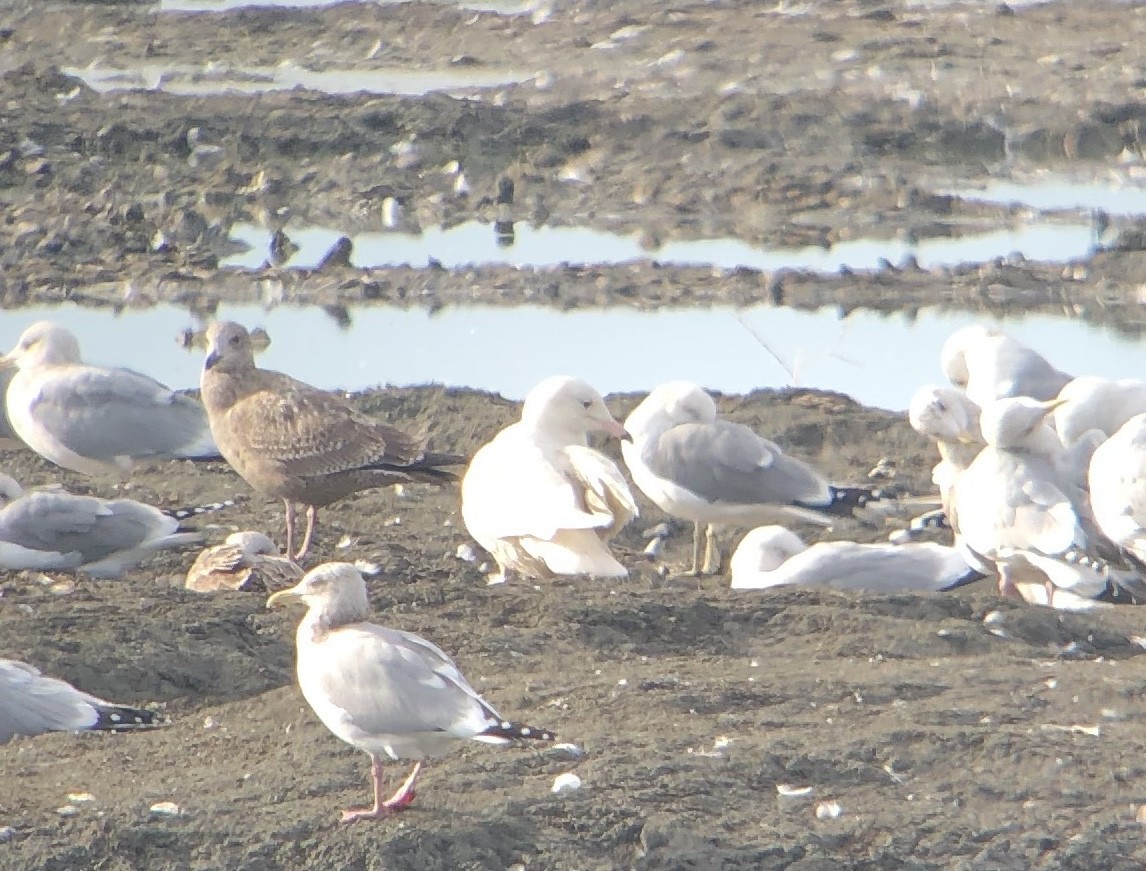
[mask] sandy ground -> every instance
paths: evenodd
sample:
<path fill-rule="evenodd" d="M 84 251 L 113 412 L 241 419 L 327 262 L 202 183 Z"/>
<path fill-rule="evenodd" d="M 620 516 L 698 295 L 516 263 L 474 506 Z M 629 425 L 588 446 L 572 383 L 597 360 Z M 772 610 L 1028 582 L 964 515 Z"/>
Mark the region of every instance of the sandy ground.
<path fill-rule="evenodd" d="M 514 181 L 513 220 L 643 232 L 657 240 L 730 236 L 765 245 L 832 244 L 850 239 L 952 236 L 1011 224 L 1022 212 L 933 193 L 960 180 L 1043 170 L 1089 174 L 1141 160 L 1143 6 L 1133 3 L 962 4 L 873 2 L 556 4 L 532 15 L 502 16 L 431 3 L 242 11 L 224 16 L 156 13 L 143 4 L 27 3 L 0 4 L 0 290 L 5 308 L 68 299 L 99 306 L 171 301 L 207 312 L 220 301 L 262 300 L 270 282 L 289 303 L 439 305 L 463 301 L 581 306 L 740 303 L 1061 311 L 1138 330 L 1146 234 L 1130 219 L 1099 227 L 1110 246 L 1080 265 L 1001 262 L 932 272 L 907 268 L 844 276 L 630 266 L 558 268 L 218 270 L 231 223 L 376 228 L 384 199 L 395 196 L 420 227 L 502 215 L 493 199 L 502 178 Z M 0 869 L 793 869 L 1141 869 L 1146 863 L 1139 809 L 1146 800 L 1139 612 L 1127 608 L 1079 617 L 1000 601 L 988 584 L 943 596 L 728 592 L 726 579 L 683 576 L 691 533 L 680 525 L 665 555 L 667 574 L 643 558 L 644 531 L 664 518 L 649 504 L 617 546 L 631 579 L 486 586 L 479 566 L 461 560 L 457 491 L 363 493 L 324 512 L 315 557 L 372 560 L 381 570 L 369 583 L 378 620 L 426 635 L 454 655 L 472 681 L 504 714 L 553 729 L 588 752 L 578 764 L 553 752 L 469 746 L 429 767 L 414 808 L 382 824 L 340 826 L 337 811 L 368 799 L 368 760 L 324 730 L 292 684 L 293 613 L 266 612 L 259 594 L 191 595 L 180 586 L 195 552 L 168 554 L 117 582 L 13 574 L 0 577 L 0 655 L 16 656 L 111 699 L 160 704 L 173 722 L 166 730 L 126 735 L 47 735 L 0 747 Z M 285 59 L 312 69 L 525 70 L 529 82 L 452 98 L 290 93 L 202 98 L 143 91 L 98 95 L 61 69 L 192 65 L 273 66 Z M 844 483 L 861 483 L 881 458 L 895 459 L 904 492 L 925 493 L 932 452 L 901 418 L 829 395 L 800 391 L 723 398 L 722 407 Z M 436 446 L 469 453 L 517 413 L 511 402 L 470 391 L 410 387 L 357 397 L 365 411 L 430 434 Z M 218 464 L 145 467 L 129 484 L 129 494 L 168 507 L 244 496 L 238 506 L 198 522 L 212 542 L 236 527 L 280 533 L 281 512 Z M 3 467 L 29 484 L 60 480 L 75 490 L 112 496 L 117 485 L 60 474 L 27 453 L 6 454 Z M 888 531 L 846 523 L 830 534 L 875 539 Z M 582 789 L 553 795 L 553 777 L 574 769 Z M 812 788 L 809 797 L 781 797 L 777 787 Z M 619 416 L 640 398 L 610 397 Z M 173 817 L 150 811 L 160 801 L 179 806 Z M 456 160 L 471 193 L 456 195 Z"/>

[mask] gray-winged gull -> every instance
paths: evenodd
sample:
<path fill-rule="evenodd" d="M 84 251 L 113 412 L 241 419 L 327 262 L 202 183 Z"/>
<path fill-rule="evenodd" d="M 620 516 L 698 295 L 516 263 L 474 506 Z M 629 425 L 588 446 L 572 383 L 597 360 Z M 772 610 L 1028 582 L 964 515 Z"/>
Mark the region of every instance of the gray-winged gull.
<path fill-rule="evenodd" d="M 326 727 L 342 740 L 370 754 L 375 801 L 371 808 L 344 810 L 342 820 L 380 819 L 414 801 L 414 786 L 425 758 L 443 754 L 458 739 L 504 744 L 516 739 L 554 740 L 551 732 L 506 721 L 467 682 L 453 661 L 434 644 L 414 634 L 368 622 L 371 613 L 365 583 L 355 567 L 346 563 L 327 563 L 310 570 L 295 587 L 274 593 L 267 601 L 268 608 L 288 600 L 301 600 L 309 609 L 297 629 L 297 675 L 302 694 Z M 394 795 L 383 799 L 383 759 L 416 759 L 413 769 Z"/>
<path fill-rule="evenodd" d="M 6 409 L 13 430 L 32 450 L 59 466 L 87 475 L 126 474 L 137 460 L 218 457 L 202 405 L 193 398 L 181 395 L 145 375 L 123 368 L 104 368 L 82 363 L 78 341 L 68 329 L 45 320 L 32 325 L 22 333 L 14 349 L 0 360 L 0 365 L 18 368 L 6 391 Z"/>
<path fill-rule="evenodd" d="M 20 661 L 0 658 L 0 744 L 4 744 L 17 735 L 36 735 L 51 731 L 124 730 L 165 725 L 166 721 L 154 711 L 112 703 L 83 692 L 65 681 L 45 676 L 32 666 Z"/>
<path fill-rule="evenodd" d="M 267 535 L 253 531 L 241 531 L 229 534 L 223 543 L 204 549 L 197 557 L 187 574 L 184 587 L 199 592 L 211 592 L 221 590 L 234 590 L 270 592 L 295 583 L 303 576 L 303 569 L 288 558 L 278 555 L 278 548 Z"/>
<path fill-rule="evenodd" d="M 940 363 L 944 373 L 951 383 L 964 390 L 972 401 L 981 407 L 997 398 L 1027 396 L 1042 400 L 1053 399 L 1073 377 L 1053 367 L 1042 355 L 1021 342 L 999 331 L 979 325 L 973 325 L 958 330 L 947 339 L 941 351 Z"/>
<path fill-rule="evenodd" d="M 219 451 L 236 472 L 256 491 L 283 500 L 286 508 L 287 556 L 293 551 L 295 504 L 307 505 L 307 527 L 302 544 L 293 557 L 300 560 L 309 548 L 318 509 L 357 491 L 404 482 L 441 484 L 456 480 L 456 474 L 440 467 L 463 464 L 462 456 L 427 452 L 420 440 L 357 411 L 347 400 L 278 372 L 256 368 L 248 330 L 234 322 L 218 322 L 207 329 L 208 349 L 201 381 L 201 394 Z"/>
<path fill-rule="evenodd" d="M 8 475 L 0 474 L 0 567 L 4 570 L 76 570 L 101 578 L 113 578 L 160 550 L 201 541 L 200 533 L 180 530 L 180 521 L 157 508 L 129 499 L 110 500 L 73 494 L 60 490 L 25 491 Z"/>
<path fill-rule="evenodd" d="M 694 383 L 679 381 L 657 386 L 629 416 L 624 425 L 633 441 L 622 443 L 622 455 L 638 488 L 666 513 L 695 523 L 692 573 L 713 571 L 718 560 L 711 525 L 734 524 L 753 526 L 771 521 L 795 518 L 830 525 L 834 517 L 848 516 L 878 496 L 866 489 L 832 486 L 809 464 L 784 454 L 780 447 L 741 424 L 719 419 L 713 398 Z M 700 567 L 700 524 L 710 526 L 704 566 Z"/>
<path fill-rule="evenodd" d="M 532 578 L 559 575 L 626 577 L 627 569 L 611 554 L 607 542 L 639 511 L 622 473 L 610 459 L 588 446 L 588 434 L 596 432 L 626 438 L 622 425 L 612 417 L 599 393 L 583 380 L 556 375 L 537 384 L 526 397 L 520 420 L 505 428 L 476 452 L 461 482 L 462 516 L 469 533 L 497 560 L 502 580 L 514 570 Z"/>
<path fill-rule="evenodd" d="M 970 568 L 956 548 L 932 543 L 920 543 L 897 545 L 883 543 L 865 544 L 849 541 L 827 541 L 808 546 L 794 533 L 781 526 L 765 526 L 753 530 L 744 537 L 730 560 L 731 589 L 759 589 L 784 585 L 823 587 L 841 590 L 902 591 L 948 591 L 983 578 L 983 574 Z"/>
<path fill-rule="evenodd" d="M 1056 464 L 1062 445 L 1044 420 L 1057 404 L 1024 397 L 998 399 L 982 409 L 981 426 L 987 445 L 955 483 L 953 524 L 972 555 L 996 564 L 1001 593 L 1060 608 L 1086 608 L 1099 598 L 1140 598 L 1146 590 L 1133 572 L 1120 571 L 1110 566 L 1107 559 L 1118 554 L 1092 521 L 1086 491 Z"/>

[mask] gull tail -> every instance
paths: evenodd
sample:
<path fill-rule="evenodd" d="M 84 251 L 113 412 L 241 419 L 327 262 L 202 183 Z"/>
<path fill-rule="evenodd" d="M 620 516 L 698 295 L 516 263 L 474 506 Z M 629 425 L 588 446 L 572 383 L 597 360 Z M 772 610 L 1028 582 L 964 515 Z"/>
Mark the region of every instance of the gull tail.
<path fill-rule="evenodd" d="M 157 712 L 145 709 L 100 702 L 92 705 L 97 715 L 97 720 L 89 729 L 103 731 L 122 731 L 153 728 L 169 725 L 169 719 Z"/>
<path fill-rule="evenodd" d="M 879 501 L 885 498 L 881 490 L 876 490 L 858 487 L 843 487 L 829 486 L 829 502 L 817 504 L 797 501 L 795 504 L 800 507 L 817 511 L 827 515 L 842 517 L 849 517 L 859 510 L 866 508 L 869 504 Z"/>
<path fill-rule="evenodd" d="M 531 726 L 502 720 L 488 727 L 482 732 L 474 736 L 475 740 L 493 743 L 501 744 L 519 740 L 536 740 L 550 742 L 555 741 L 556 737 L 554 732 Z"/>

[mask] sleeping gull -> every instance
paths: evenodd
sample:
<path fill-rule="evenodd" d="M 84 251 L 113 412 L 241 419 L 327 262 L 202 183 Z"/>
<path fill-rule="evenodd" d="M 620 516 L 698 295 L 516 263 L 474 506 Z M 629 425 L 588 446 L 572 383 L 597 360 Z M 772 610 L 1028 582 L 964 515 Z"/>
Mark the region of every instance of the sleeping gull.
<path fill-rule="evenodd" d="M 596 431 L 625 439 L 625 430 L 611 415 L 598 392 L 582 380 L 556 375 L 535 386 L 525 399 L 520 420 L 501 431 L 475 454 L 462 480 L 462 516 L 467 529 L 477 542 L 494 556 L 501 572 L 496 580 L 504 580 L 509 572 L 517 571 L 529 577 L 550 577 L 556 575 L 627 576 L 627 569 L 612 556 L 606 542 L 639 512 L 624 476 L 609 458 L 587 446 L 587 435 Z"/>
<path fill-rule="evenodd" d="M 506 721 L 472 688 L 449 657 L 435 645 L 417 635 L 368 622 L 370 611 L 365 583 L 355 567 L 346 563 L 325 563 L 309 571 L 295 587 L 273 593 L 267 600 L 268 608 L 287 600 L 300 600 L 310 608 L 297 629 L 297 676 L 303 695 L 325 726 L 342 740 L 370 754 L 374 792 L 373 808 L 344 810 L 342 820 L 379 819 L 412 803 L 415 785 L 424 758 L 444 754 L 454 741 L 469 739 L 502 745 L 516 739 L 554 740 L 551 732 Z M 383 800 L 383 758 L 418 760 L 404 782 L 390 798 Z"/>
<path fill-rule="evenodd" d="M 1146 412 L 1146 382 L 1133 379 L 1111 379 L 1094 376 L 1086 376 L 1074 379 L 1064 386 L 1057 397 L 1063 401 L 1053 412 L 1054 427 L 1062 444 L 1069 447 L 1079 442 L 1091 431 L 1098 430 L 1107 439 L 1132 417 Z"/>
<path fill-rule="evenodd" d="M 1129 420 L 1093 453 L 1089 473 L 1090 498 L 1094 519 L 1105 535 L 1135 562 L 1141 569 L 1146 570 L 1146 414 L 1139 414 Z"/>
<path fill-rule="evenodd" d="M 624 425 L 633 441 L 622 443 L 622 455 L 638 488 L 665 513 L 695 522 L 692 573 L 715 571 L 718 562 L 712 524 L 754 525 L 779 519 L 794 518 L 830 525 L 834 516 L 848 516 L 877 497 L 866 489 L 833 487 L 810 465 L 784 454 L 779 446 L 759 436 L 747 426 L 718 418 L 715 402 L 703 389 L 689 382 L 677 381 L 658 386 L 629 416 Z M 710 525 L 704 568 L 700 568 L 700 524 Z"/>
<path fill-rule="evenodd" d="M 262 533 L 251 531 L 241 531 L 230 534 L 222 544 L 206 548 L 200 553 L 187 573 L 184 587 L 199 592 L 211 592 L 221 590 L 236 590 L 270 592 L 295 583 L 302 577 L 304 570 L 288 558 L 278 556 L 278 548 L 271 539 Z"/>
<path fill-rule="evenodd" d="M 956 331 L 946 341 L 941 351 L 941 368 L 950 382 L 965 391 L 969 398 L 981 407 L 998 398 L 1026 396 L 1042 400 L 1053 399 L 1073 377 L 1058 370 L 1037 352 L 1015 339 L 994 329 L 973 325 Z"/>
<path fill-rule="evenodd" d="M 1056 464 L 1062 446 L 1044 419 L 1056 407 L 1057 401 L 1044 402 L 1025 397 L 995 400 L 984 408 L 980 422 L 987 445 L 955 483 L 953 524 L 972 555 L 996 564 L 1000 593 L 1058 607 L 1087 607 L 1100 597 L 1139 598 L 1146 590 L 1132 572 L 1119 571 L 1108 564 L 1113 549 L 1092 520 L 1086 491 Z"/>
<path fill-rule="evenodd" d="M 838 590 L 903 591 L 948 591 L 983 578 L 983 574 L 970 568 L 955 548 L 932 543 L 894 544 L 863 544 L 850 541 L 827 541 L 808 546 L 795 534 L 780 526 L 764 526 L 753 530 L 744 537 L 730 560 L 731 589 L 757 589 L 786 585 L 833 588 Z"/>
<path fill-rule="evenodd" d="M 176 393 L 153 379 L 127 369 L 96 367 L 82 363 L 78 341 L 68 329 L 44 320 L 25 329 L 15 348 L 0 360 L 0 365 L 17 369 L 6 391 L 6 408 L 13 430 L 31 449 L 56 465 L 87 475 L 123 475 L 131 471 L 135 460 L 218 457 L 203 407 L 196 399 Z"/>
<path fill-rule="evenodd" d="M 0 567 L 4 570 L 76 570 L 101 578 L 116 578 L 132 566 L 162 549 L 202 541 L 199 533 L 180 530 L 180 521 L 157 508 L 129 499 L 108 500 L 95 497 L 70 494 L 61 490 L 43 490 L 24 493 L 18 483 L 8 475 L 0 474 Z"/>
<path fill-rule="evenodd" d="M 278 372 L 256 368 L 248 330 L 234 322 L 218 322 L 208 328 L 208 351 L 201 379 L 201 391 L 213 435 L 224 458 L 254 490 L 283 500 L 286 507 L 286 555 L 293 550 L 295 504 L 307 505 L 306 533 L 295 559 L 301 559 L 309 549 L 318 509 L 361 490 L 412 481 L 440 484 L 456 480 L 456 474 L 439 467 L 464 463 L 458 455 L 428 453 L 418 440 L 356 410 L 347 400 Z"/>
<path fill-rule="evenodd" d="M 83 692 L 61 680 L 45 676 L 32 666 L 20 661 L 0 658 L 0 745 L 17 735 L 35 735 L 51 731 L 122 730 L 165 725 L 165 721 L 154 711 L 111 703 Z"/>

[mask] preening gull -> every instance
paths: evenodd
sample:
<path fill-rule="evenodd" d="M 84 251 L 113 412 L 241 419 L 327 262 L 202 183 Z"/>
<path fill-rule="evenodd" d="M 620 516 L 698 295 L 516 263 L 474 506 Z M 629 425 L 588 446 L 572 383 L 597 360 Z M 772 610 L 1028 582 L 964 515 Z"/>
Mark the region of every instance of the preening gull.
<path fill-rule="evenodd" d="M 1087 376 L 1074 379 L 1064 386 L 1057 397 L 1063 402 L 1055 408 L 1053 414 L 1054 427 L 1062 444 L 1068 447 L 1073 446 L 1095 429 L 1108 438 L 1133 416 L 1146 412 L 1146 382 L 1133 379 L 1111 379 L 1094 376 Z"/>
<path fill-rule="evenodd" d="M 25 492 L 11 476 L 0 474 L 0 567 L 4 570 L 76 570 L 101 578 L 116 578 L 129 568 L 160 550 L 201 541 L 199 533 L 181 530 L 179 520 L 150 505 L 127 499 L 110 500 L 53 490 Z"/>
<path fill-rule="evenodd" d="M 692 573 L 715 571 L 719 562 L 711 529 L 713 524 L 735 524 L 751 526 L 780 519 L 800 519 L 828 525 L 833 517 L 848 516 L 877 497 L 867 489 L 833 487 L 809 464 L 784 454 L 780 447 L 741 424 L 718 418 L 715 401 L 703 389 L 689 382 L 679 381 L 659 385 L 629 416 L 624 425 L 633 441 L 622 443 L 622 455 L 638 488 L 667 514 L 695 522 Z M 700 566 L 700 524 L 710 527 L 704 567 Z"/>
<path fill-rule="evenodd" d="M 13 350 L 0 360 L 0 365 L 18 368 L 6 391 L 6 408 L 13 430 L 31 449 L 58 466 L 87 475 L 125 475 L 137 460 L 218 457 L 203 406 L 195 399 L 177 393 L 147 376 L 123 368 L 102 368 L 82 363 L 78 341 L 68 329 L 44 320 L 25 329 Z"/>
<path fill-rule="evenodd" d="M 1094 451 L 1089 470 L 1090 498 L 1094 519 L 1104 534 L 1136 563 L 1140 569 L 1146 570 L 1146 412 L 1131 418 L 1103 444 Z"/>
<path fill-rule="evenodd" d="M 908 417 L 912 428 L 936 442 L 941 461 L 933 468 L 932 480 L 939 490 L 942 507 L 945 512 L 950 510 L 949 502 L 951 489 L 958 474 L 968 467 L 984 446 L 980 426 L 980 408 L 959 389 L 928 385 L 916 391 L 909 404 Z"/>
<path fill-rule="evenodd" d="M 1021 397 L 993 401 L 983 409 L 981 423 L 987 446 L 955 483 L 953 523 L 972 556 L 994 563 L 998 571 L 1000 592 L 1059 607 L 1074 607 L 1102 597 L 1139 598 L 1146 590 L 1133 572 L 1118 571 L 1108 564 L 1112 549 L 1091 518 L 1086 491 L 1056 464 L 1061 445 L 1044 419 L 1058 404 Z"/>
<path fill-rule="evenodd" d="M 199 554 L 186 576 L 185 587 L 198 592 L 211 592 L 221 590 L 234 590 L 270 592 L 295 583 L 303 576 L 302 568 L 288 558 L 279 556 L 277 547 L 269 537 L 256 531 L 241 531 L 230 534 L 222 544 L 206 548 Z"/>
<path fill-rule="evenodd" d="M 969 398 L 981 407 L 998 398 L 1025 396 L 1042 400 L 1053 399 L 1073 377 L 1054 367 L 1037 352 L 1017 340 L 998 331 L 977 324 L 956 331 L 946 341 L 941 352 L 941 367 L 951 383 L 964 390 Z"/>
<path fill-rule="evenodd" d="M 784 585 L 825 587 L 842 590 L 901 591 L 948 591 L 983 578 L 983 574 L 970 568 L 956 548 L 932 543 L 894 544 L 863 544 L 851 541 L 828 541 L 808 546 L 795 534 L 781 526 L 764 526 L 753 530 L 744 537 L 730 560 L 731 589 L 758 589 Z"/>
<path fill-rule="evenodd" d="M 560 575 L 627 576 L 627 569 L 610 553 L 607 542 L 639 512 L 636 502 L 620 470 L 609 458 L 587 446 L 588 434 L 598 432 L 625 439 L 623 427 L 612 417 L 599 393 L 583 380 L 557 375 L 541 382 L 530 391 L 523 405 L 521 420 L 508 426 L 476 452 L 462 480 L 462 517 L 472 537 L 498 561 L 501 579 L 514 570 L 532 578 Z"/>
<path fill-rule="evenodd" d="M 288 600 L 301 600 L 309 609 L 297 630 L 297 675 L 302 694 L 326 727 L 342 740 L 370 754 L 375 800 L 372 808 L 344 810 L 342 821 L 381 818 L 413 802 L 415 782 L 425 758 L 443 754 L 458 739 L 504 744 L 516 739 L 554 740 L 551 732 L 506 721 L 473 689 L 450 658 L 434 644 L 414 634 L 368 622 L 370 611 L 365 583 L 355 567 L 346 563 L 325 563 L 309 571 L 295 587 L 272 594 L 267 601 L 268 608 Z M 383 799 L 383 758 L 417 760 L 414 768 L 397 791 L 388 799 Z"/>
<path fill-rule="evenodd" d="M 20 661 L 0 658 L 0 744 L 4 744 L 17 735 L 36 735 L 51 731 L 124 730 L 165 725 L 165 720 L 154 711 L 111 703 L 83 692 L 64 681 L 46 676 L 32 666 Z"/>
<path fill-rule="evenodd" d="M 254 490 L 283 500 L 286 507 L 287 555 L 293 551 L 295 504 L 307 505 L 307 523 L 304 539 L 294 558 L 301 559 L 309 549 L 318 509 L 355 492 L 402 482 L 444 483 L 456 480 L 456 475 L 440 466 L 460 465 L 465 459 L 457 455 L 429 453 L 418 440 L 356 410 L 347 400 L 278 372 L 256 368 L 248 330 L 234 322 L 218 322 L 207 329 L 208 351 L 200 385 L 211 428 L 222 456 Z"/>

